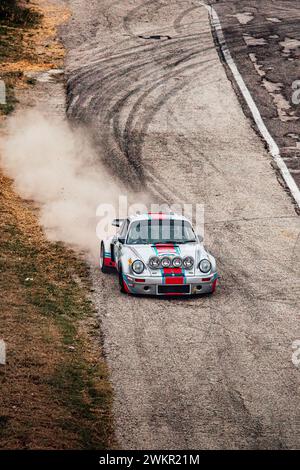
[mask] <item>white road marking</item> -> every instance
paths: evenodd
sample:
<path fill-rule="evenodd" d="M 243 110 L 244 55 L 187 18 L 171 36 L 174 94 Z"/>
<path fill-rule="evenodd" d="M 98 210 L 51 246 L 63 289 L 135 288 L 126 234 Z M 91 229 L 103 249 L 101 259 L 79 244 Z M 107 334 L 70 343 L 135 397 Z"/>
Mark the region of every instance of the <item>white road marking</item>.
<path fill-rule="evenodd" d="M 4 341 L 2 340 L 0 340 L 0 365 L 5 365 L 6 363 L 6 345 Z"/>
<path fill-rule="evenodd" d="M 254 120 L 262 136 L 267 143 L 270 152 L 280 171 L 282 176 L 294 199 L 300 209 L 300 192 L 294 180 L 280 154 L 280 149 L 268 130 L 256 105 L 235 63 L 227 46 L 224 35 L 217 12 L 211 5 L 208 5 L 200 1 L 199 3 L 208 10 L 210 17 L 212 26 L 216 33 L 220 47 L 227 64 L 230 69 L 239 88 L 252 114 Z"/>
<path fill-rule="evenodd" d="M 6 86 L 4 81 L 0 78 L 0 104 L 6 105 Z"/>

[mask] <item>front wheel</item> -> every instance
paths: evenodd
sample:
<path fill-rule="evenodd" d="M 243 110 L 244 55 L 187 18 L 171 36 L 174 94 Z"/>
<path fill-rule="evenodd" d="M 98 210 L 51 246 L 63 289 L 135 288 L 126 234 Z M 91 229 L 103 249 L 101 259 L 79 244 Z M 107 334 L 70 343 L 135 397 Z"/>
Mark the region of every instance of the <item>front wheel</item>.
<path fill-rule="evenodd" d="M 216 290 L 217 284 L 218 279 L 215 279 L 213 283 L 212 288 L 211 294 L 214 294 Z"/>
<path fill-rule="evenodd" d="M 123 276 L 122 269 L 120 266 L 119 273 L 119 281 L 120 289 L 121 293 L 125 293 L 128 294 L 129 292 L 129 290 L 125 282 Z"/>

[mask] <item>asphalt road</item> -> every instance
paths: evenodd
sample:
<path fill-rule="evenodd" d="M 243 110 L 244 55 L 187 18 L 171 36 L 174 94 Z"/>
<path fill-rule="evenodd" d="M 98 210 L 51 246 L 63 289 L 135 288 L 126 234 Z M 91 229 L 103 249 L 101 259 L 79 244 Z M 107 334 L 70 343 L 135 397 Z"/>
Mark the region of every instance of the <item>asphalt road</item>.
<path fill-rule="evenodd" d="M 298 0 L 224 0 L 213 3 L 221 19 L 225 37 L 235 61 L 249 88 L 271 133 L 279 146 L 283 157 L 294 179 L 300 188 L 300 68 L 299 64 L 300 56 L 300 6 Z"/>
<path fill-rule="evenodd" d="M 300 223 L 290 198 L 278 181 L 269 156 L 242 109 L 215 49 L 206 10 L 196 1 L 141 1 L 94 1 L 70 0 L 74 15 L 63 35 L 67 49 L 68 113 L 70 118 L 92 125 L 99 147 L 99 154 L 116 174 L 131 188 L 144 188 L 154 200 L 191 202 L 205 205 L 206 244 L 218 260 L 222 280 L 215 296 L 184 300 L 165 300 L 124 296 L 119 291 L 116 277 L 93 272 L 95 294 L 115 396 L 114 408 L 117 440 L 124 449 L 255 448 L 300 448 L 299 427 L 300 420 L 299 397 L 300 371 L 292 363 L 292 342 L 300 337 L 299 312 Z"/>

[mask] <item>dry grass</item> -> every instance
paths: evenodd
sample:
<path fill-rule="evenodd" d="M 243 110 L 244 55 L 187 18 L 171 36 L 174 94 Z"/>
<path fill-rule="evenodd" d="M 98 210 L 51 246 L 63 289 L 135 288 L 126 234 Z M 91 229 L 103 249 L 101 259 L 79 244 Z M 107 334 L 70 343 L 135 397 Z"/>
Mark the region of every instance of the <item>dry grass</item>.
<path fill-rule="evenodd" d="M 25 77 L 26 72 L 42 71 L 54 68 L 59 68 L 63 66 L 64 50 L 61 43 L 57 38 L 57 27 L 67 21 L 69 16 L 69 12 L 66 7 L 57 5 L 44 0 L 32 0 L 25 2 L 16 2 L 21 11 L 27 11 L 23 21 L 18 21 L 18 15 L 12 16 L 10 20 L 2 15 L 0 18 L 0 55 L 1 59 L 0 68 L 0 77 L 5 81 L 7 89 L 7 105 L 0 105 L 0 114 L 5 115 L 13 111 L 16 103 L 14 92 L 15 87 L 22 88 L 27 87 L 31 84 Z"/>
<path fill-rule="evenodd" d="M 0 407 L 0 448 L 99 448 L 108 446 L 111 432 L 110 419 L 111 389 L 108 383 L 106 365 L 100 357 L 100 351 L 93 344 L 97 327 L 93 314 L 93 308 L 86 294 L 88 288 L 86 266 L 63 246 L 46 241 L 30 205 L 17 197 L 14 193 L 9 180 L 1 175 L 0 180 L 1 189 L 0 200 L 1 215 L 0 264 L 1 319 L 0 336 L 6 340 L 8 351 L 8 362 L 0 371 L 2 397 Z M 75 279 L 79 276 L 81 280 L 80 285 Z"/>
<path fill-rule="evenodd" d="M 0 449 L 44 449 L 107 448 L 112 446 L 111 409 L 112 396 L 105 362 L 101 356 L 98 325 L 95 319 L 93 308 L 88 296 L 89 290 L 87 267 L 73 252 L 62 245 L 48 242 L 37 222 L 37 209 L 29 202 L 21 200 L 13 191 L 12 182 L 0 173 L 0 299 L 1 311 L 0 338 L 5 340 L 7 347 L 7 364 L 0 367 L 1 398 L 0 403 Z M 55 30 L 58 16 L 62 21 L 68 13 L 55 10 L 54 6 L 42 0 L 38 2 L 30 2 L 39 13 L 39 18 L 43 18 L 40 25 L 34 24 L 34 33 L 19 26 L 22 37 L 22 43 L 11 43 L 16 55 L 9 55 L 6 63 L 2 64 L 2 69 L 12 81 L 12 86 L 27 86 L 23 77 L 24 71 L 33 70 L 37 67 L 61 66 L 63 51 L 55 39 Z M 20 47 L 29 53 L 18 57 Z M 46 41 L 53 41 L 53 46 L 45 47 Z M 37 56 L 38 47 L 46 51 Z M 13 41 L 7 36 L 7 42 Z"/>

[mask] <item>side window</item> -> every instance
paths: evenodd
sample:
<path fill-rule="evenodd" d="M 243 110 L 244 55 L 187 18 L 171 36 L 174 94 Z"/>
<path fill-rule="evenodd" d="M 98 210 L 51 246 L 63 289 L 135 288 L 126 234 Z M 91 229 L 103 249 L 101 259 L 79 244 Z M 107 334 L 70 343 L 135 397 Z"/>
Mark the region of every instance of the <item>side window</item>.
<path fill-rule="evenodd" d="M 129 224 L 129 220 L 127 218 L 127 221 L 126 219 L 120 229 L 119 237 L 121 238 L 125 238 L 126 237 Z"/>

